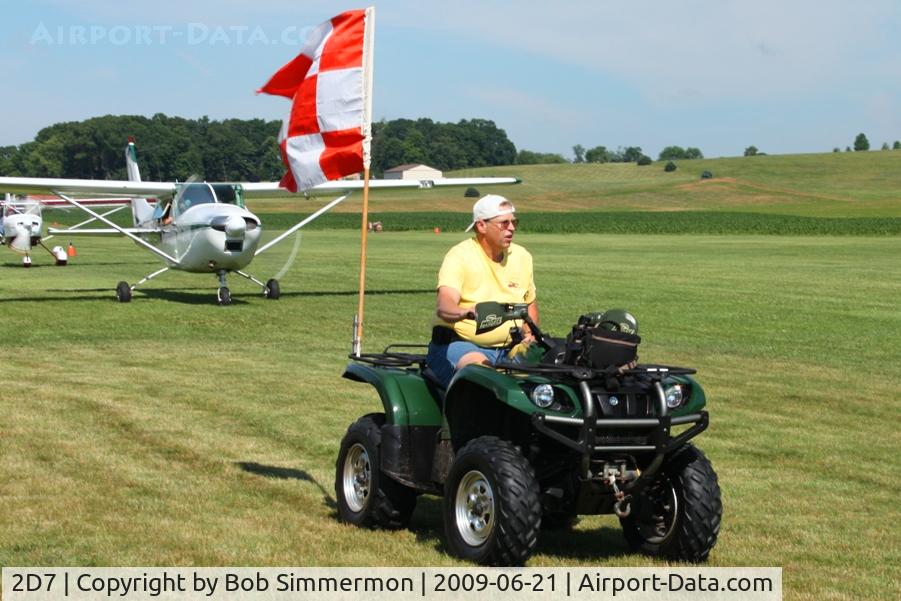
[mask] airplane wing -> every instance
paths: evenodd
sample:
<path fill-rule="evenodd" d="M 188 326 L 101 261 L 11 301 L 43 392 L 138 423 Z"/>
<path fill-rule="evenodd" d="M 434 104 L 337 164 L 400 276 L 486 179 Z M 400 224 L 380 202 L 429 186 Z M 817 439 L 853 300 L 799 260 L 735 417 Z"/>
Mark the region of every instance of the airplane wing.
<path fill-rule="evenodd" d="M 55 194 L 66 202 L 83 210 L 93 217 L 113 227 L 98 229 L 71 229 L 65 230 L 49 229 L 50 233 L 60 235 L 125 235 L 152 252 L 174 263 L 179 262 L 138 236 L 144 233 L 154 233 L 160 230 L 137 228 L 121 228 L 76 200 L 81 195 L 101 195 L 145 197 L 163 197 L 176 195 L 179 186 L 178 182 L 155 182 L 108 180 L 91 180 L 44 178 L 0 177 L 0 191 L 20 194 L 49 193 Z M 370 179 L 369 184 L 371 190 L 394 189 L 426 189 L 461 186 L 510 185 L 522 183 L 517 177 L 470 177 L 466 178 L 439 178 L 432 180 Z M 362 190 L 365 186 L 365 180 L 335 180 L 325 182 L 301 193 L 304 198 L 320 194 L 340 194 L 338 198 L 257 250 L 256 255 L 264 252 L 304 225 L 344 200 L 355 190 Z M 230 182 L 242 187 L 246 195 L 252 197 L 280 197 L 291 196 L 290 192 L 279 186 L 278 182 Z"/>
<path fill-rule="evenodd" d="M 55 235 L 77 235 L 81 236 L 85 235 L 92 236 L 119 236 L 131 234 L 135 235 L 159 233 L 162 230 L 154 228 L 123 228 L 119 229 L 107 228 L 87 228 L 75 229 L 67 228 L 63 229 L 49 227 L 47 233 Z"/>
<path fill-rule="evenodd" d="M 38 193 L 63 194 L 76 197 L 88 194 L 97 195 L 148 197 L 162 197 L 176 194 L 178 182 L 155 182 L 112 180 L 89 180 L 46 178 L 0 177 L 0 192 L 7 192 L 19 194 L 31 194 Z M 370 179 L 370 190 L 391 189 L 426 189 L 459 186 L 476 186 L 509 184 L 519 184 L 521 180 L 511 177 L 474 177 L 470 178 L 442 178 L 430 180 Z M 240 185 L 248 196 L 257 197 L 280 196 L 290 196 L 290 192 L 279 186 L 278 182 L 226 182 Z M 325 182 L 301 194 L 308 196 L 324 193 L 332 194 L 364 189 L 364 180 L 336 180 Z"/>
<path fill-rule="evenodd" d="M 163 196 L 175 194 L 177 184 L 173 182 L 138 182 L 114 180 L 91 180 L 48 178 L 8 177 L 0 177 L 0 192 L 8 192 L 18 194 L 29 194 L 36 193 L 57 194 L 61 193 L 73 196 L 79 196 L 87 194 L 95 195 L 128 196 Z"/>
<path fill-rule="evenodd" d="M 370 190 L 397 189 L 425 189 L 461 186 L 510 185 L 522 183 L 520 179 L 512 177 L 472 177 L 468 178 L 441 178 L 430 180 L 370 179 Z M 326 193 L 330 194 L 362 190 L 365 184 L 364 180 L 335 180 L 322 183 L 309 190 L 299 193 L 308 196 L 313 196 L 319 193 Z M 279 187 L 278 182 L 241 183 L 246 194 L 251 197 L 285 196 L 292 194 L 283 188 Z"/>

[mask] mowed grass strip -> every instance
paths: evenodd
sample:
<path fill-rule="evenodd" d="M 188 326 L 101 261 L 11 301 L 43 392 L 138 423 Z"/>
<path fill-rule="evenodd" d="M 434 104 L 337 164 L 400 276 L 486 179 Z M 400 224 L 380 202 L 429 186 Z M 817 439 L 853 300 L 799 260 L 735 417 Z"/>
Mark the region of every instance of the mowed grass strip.
<path fill-rule="evenodd" d="M 606 211 L 602 212 L 525 212 L 517 230 L 524 233 L 589 233 L 663 235 L 680 234 L 815 236 L 846 236 L 901 235 L 901 217 L 818 217 L 776 214 L 705 211 L 671 211 L 625 212 Z M 423 211 L 396 212 L 372 211 L 367 220 L 381 223 L 384 231 L 462 232 L 471 221 L 471 213 Z M 261 203 L 264 210 L 257 213 L 267 231 L 288 229 L 311 214 L 309 203 L 298 202 L 297 212 L 266 212 L 266 202 Z M 361 216 L 351 213 L 333 212 L 321 216 L 305 227 L 305 231 L 342 229 L 360 231 Z M 77 219 L 73 214 L 56 210 L 47 212 L 47 218 L 57 225 L 74 223 Z M 130 215 L 116 218 L 120 226 L 130 226 Z"/>
<path fill-rule="evenodd" d="M 343 431 L 359 415 L 382 410 L 373 389 L 340 378 L 349 347 L 358 273 L 358 236 L 352 231 L 313 231 L 302 234 L 296 262 L 286 267 L 291 245 L 256 260 L 249 270 L 264 279 L 287 267 L 280 301 L 267 301 L 248 281 L 232 276 L 233 306 L 215 307 L 215 277 L 171 272 L 149 283 L 129 304 L 117 304 L 112 290 L 119 279 L 133 282 L 157 267 L 147 254 L 125 240 L 87 239 L 76 241 L 79 254 L 67 268 L 56 268 L 37 254 L 32 269 L 22 270 L 13 254 L 0 255 L 0 305 L 4 332 L 16 332 L 5 344 L 0 459 L 0 562 L 4 565 L 463 565 L 446 554 L 438 499 L 422 497 L 409 531 L 369 532 L 337 523 L 334 502 L 334 461 Z M 708 394 L 712 427 L 697 440 L 719 473 L 725 509 L 722 531 L 710 565 L 783 565 L 786 599 L 896 599 L 900 558 L 894 519 L 897 498 L 899 394 L 901 239 L 894 237 L 647 236 L 522 234 L 518 237 L 535 255 L 542 322 L 551 333 L 564 335 L 580 313 L 617 306 L 632 309 L 642 325 L 641 359 L 695 367 Z M 464 235 L 384 232 L 370 237 L 364 349 L 374 351 L 391 342 L 425 342 L 433 309 L 435 275 L 443 253 Z M 570 533 L 544 533 L 531 565 L 661 565 L 627 550 L 614 517 L 587 517 Z"/>

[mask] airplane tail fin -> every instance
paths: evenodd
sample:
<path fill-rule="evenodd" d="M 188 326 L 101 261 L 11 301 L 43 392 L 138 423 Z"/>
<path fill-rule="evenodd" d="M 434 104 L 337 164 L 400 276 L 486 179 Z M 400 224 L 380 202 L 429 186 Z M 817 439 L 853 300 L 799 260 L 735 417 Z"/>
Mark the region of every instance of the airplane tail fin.
<path fill-rule="evenodd" d="M 133 226 L 139 227 L 151 220 L 154 212 L 153 208 L 148 202 L 146 198 L 132 198 L 131 203 L 133 218 Z M 129 137 L 127 146 L 125 152 L 127 171 L 129 181 L 140 182 L 141 178 L 136 153 L 135 141 L 133 137 Z"/>

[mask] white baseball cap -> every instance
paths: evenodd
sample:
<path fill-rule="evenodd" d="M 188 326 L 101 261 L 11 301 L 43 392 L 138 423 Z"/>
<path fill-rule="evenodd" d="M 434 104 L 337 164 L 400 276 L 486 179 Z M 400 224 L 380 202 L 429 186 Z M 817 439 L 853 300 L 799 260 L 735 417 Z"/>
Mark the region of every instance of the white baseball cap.
<path fill-rule="evenodd" d="M 515 213 L 515 209 L 511 202 L 504 197 L 499 195 L 489 194 L 479 199 L 473 206 L 473 221 L 465 231 L 470 231 L 478 220 L 488 220 L 502 215 Z"/>

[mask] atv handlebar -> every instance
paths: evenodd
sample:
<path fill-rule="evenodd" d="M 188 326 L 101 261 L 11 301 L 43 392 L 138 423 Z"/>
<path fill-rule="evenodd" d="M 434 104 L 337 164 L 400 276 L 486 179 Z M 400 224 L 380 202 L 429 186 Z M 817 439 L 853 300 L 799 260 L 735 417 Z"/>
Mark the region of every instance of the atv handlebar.
<path fill-rule="evenodd" d="M 508 321 L 515 320 L 522 320 L 529 328 L 532 335 L 538 344 L 546 350 L 552 349 L 552 344 L 531 318 L 528 311 L 530 305 L 526 303 L 503 303 L 492 301 L 478 303 L 474 306 L 476 327 L 476 334 L 481 334 L 497 327 Z"/>

